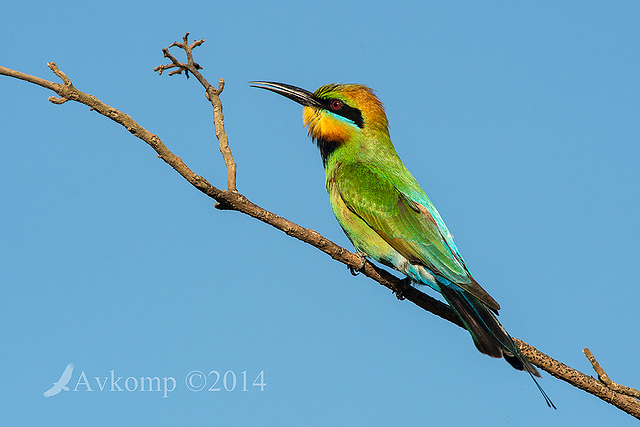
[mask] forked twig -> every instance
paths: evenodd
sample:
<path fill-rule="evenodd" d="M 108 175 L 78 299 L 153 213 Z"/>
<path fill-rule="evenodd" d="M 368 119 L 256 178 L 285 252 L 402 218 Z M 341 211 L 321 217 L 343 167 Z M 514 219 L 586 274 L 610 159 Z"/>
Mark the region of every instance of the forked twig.
<path fill-rule="evenodd" d="M 72 87 L 72 83 L 65 73 L 58 69 L 57 65 L 53 61 L 46 64 L 52 71 L 55 75 L 59 77 L 63 82 L 63 84 L 60 89 L 61 92 L 65 92 L 64 88 Z M 66 96 L 56 97 L 52 96 L 47 99 L 51 102 L 55 104 L 62 104 L 68 101 L 70 99 Z"/>
<path fill-rule="evenodd" d="M 205 89 L 206 98 L 211 102 L 213 108 L 214 124 L 215 133 L 219 143 L 219 148 L 226 166 L 227 172 L 227 190 L 233 192 L 237 192 L 236 181 L 237 167 L 228 144 L 228 138 L 224 126 L 224 116 L 220 97 L 225 85 L 224 79 L 220 78 L 217 88 L 213 87 L 199 71 L 202 67 L 193 60 L 193 49 L 203 44 L 205 40 L 201 39 L 189 44 L 188 41 L 189 32 L 184 35 L 182 43 L 176 42 L 172 43 L 169 47 L 162 50 L 165 57 L 171 60 L 171 64 L 159 65 L 153 69 L 161 75 L 163 71 L 171 69 L 169 76 L 181 74 L 183 70 L 188 80 L 190 72 L 195 77 Z M 177 47 L 185 51 L 187 58 L 187 63 L 183 63 L 177 60 L 168 50 L 173 47 Z M 225 209 L 229 207 L 219 202 L 215 206 L 221 209 Z"/>
<path fill-rule="evenodd" d="M 593 368 L 598 375 L 598 379 L 608 388 L 615 392 L 621 393 L 625 395 L 633 397 L 640 400 L 640 391 L 636 389 L 626 386 L 618 384 L 610 379 L 610 378 L 595 358 L 592 352 L 588 348 L 584 348 L 583 352 L 591 364 Z"/>

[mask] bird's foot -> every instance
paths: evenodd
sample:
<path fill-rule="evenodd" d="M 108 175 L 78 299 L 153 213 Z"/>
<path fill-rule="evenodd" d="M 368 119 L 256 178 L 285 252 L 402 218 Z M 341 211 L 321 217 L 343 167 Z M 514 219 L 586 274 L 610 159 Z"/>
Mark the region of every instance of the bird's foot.
<path fill-rule="evenodd" d="M 399 281 L 399 285 L 396 289 L 395 292 L 397 299 L 401 301 L 405 299 L 404 295 L 406 290 L 411 286 L 411 280 L 408 276 L 404 278 Z"/>
<path fill-rule="evenodd" d="M 348 266 L 348 268 L 353 276 L 357 276 L 363 268 L 365 264 L 366 260 L 366 256 L 359 252 L 354 253 L 359 257 L 359 263 L 358 267 Z"/>

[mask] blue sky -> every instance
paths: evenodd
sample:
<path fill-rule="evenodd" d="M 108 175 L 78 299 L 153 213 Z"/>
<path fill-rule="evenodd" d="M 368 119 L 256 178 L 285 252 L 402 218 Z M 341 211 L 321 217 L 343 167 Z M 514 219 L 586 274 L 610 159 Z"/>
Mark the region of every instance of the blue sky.
<path fill-rule="evenodd" d="M 312 90 L 328 82 L 357 82 L 372 86 L 386 105 L 395 147 L 443 216 L 476 279 L 501 303 L 501 321 L 511 333 L 576 369 L 593 374 L 581 348 L 589 347 L 615 381 L 639 388 L 637 305 L 640 293 L 635 273 L 640 247 L 638 182 L 640 151 L 640 4 L 636 2 L 423 2 L 416 4 L 377 2 L 169 2 L 10 2 L 0 15 L 0 65 L 57 81 L 45 64 L 55 60 L 78 88 L 129 114 L 161 139 L 195 171 L 219 187 L 225 186 L 225 171 L 214 136 L 210 108 L 196 80 L 154 75 L 152 67 L 164 63 L 161 49 L 188 32 L 207 41 L 195 53 L 208 80 L 227 79 L 223 100 L 231 148 L 238 163 L 238 189 L 252 201 L 351 249 L 330 211 L 319 154 L 302 127 L 300 105 L 247 85 L 250 80 L 278 80 Z M 46 90 L 17 80 L 0 77 L 0 147 L 4 159 L 0 174 L 0 319 L 3 419 L 9 425 L 445 425 L 636 425 L 633 417 L 544 373 L 541 383 L 559 410 L 549 410 L 528 377 L 500 361 L 479 355 L 466 332 L 393 296 L 388 290 L 362 276 L 356 277 L 322 253 L 240 213 L 222 212 L 121 127 L 79 104 L 51 105 Z M 68 363 L 75 364 L 68 391 L 45 399 L 42 393 L 58 380 Z M 133 379 L 158 376 L 174 391 L 142 391 Z M 251 384 L 262 371 L 265 389 Z M 188 390 L 188 380 L 205 390 Z"/>

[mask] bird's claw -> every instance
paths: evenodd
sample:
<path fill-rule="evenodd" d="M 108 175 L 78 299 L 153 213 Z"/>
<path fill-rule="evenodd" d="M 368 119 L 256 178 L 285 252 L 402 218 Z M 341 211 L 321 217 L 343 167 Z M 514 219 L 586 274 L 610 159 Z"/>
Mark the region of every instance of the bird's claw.
<path fill-rule="evenodd" d="M 404 278 L 399 281 L 399 285 L 396 289 L 395 292 L 397 299 L 401 301 L 405 299 L 404 295 L 407 288 L 411 287 L 411 280 L 408 276 Z"/>
<path fill-rule="evenodd" d="M 356 252 L 356 254 L 359 258 L 359 263 L 358 267 L 348 266 L 348 268 L 350 272 L 353 276 L 357 276 L 363 268 L 365 264 L 366 260 L 365 256 L 358 252 Z"/>

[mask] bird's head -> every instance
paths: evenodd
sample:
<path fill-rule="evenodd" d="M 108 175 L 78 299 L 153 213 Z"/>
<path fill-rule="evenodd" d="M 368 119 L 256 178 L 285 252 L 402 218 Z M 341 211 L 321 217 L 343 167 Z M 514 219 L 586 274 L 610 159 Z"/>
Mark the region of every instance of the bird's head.
<path fill-rule="evenodd" d="M 304 106 L 303 113 L 303 122 L 308 128 L 309 135 L 319 147 L 324 161 L 333 150 L 357 136 L 370 136 L 375 137 L 381 134 L 388 136 L 388 123 L 383 105 L 371 89 L 366 86 L 357 84 L 329 84 L 321 86 L 313 93 L 295 86 L 281 83 L 261 81 L 250 82 L 252 86 L 269 90 L 282 95 Z"/>

